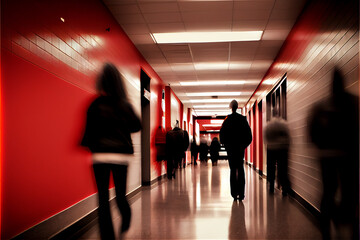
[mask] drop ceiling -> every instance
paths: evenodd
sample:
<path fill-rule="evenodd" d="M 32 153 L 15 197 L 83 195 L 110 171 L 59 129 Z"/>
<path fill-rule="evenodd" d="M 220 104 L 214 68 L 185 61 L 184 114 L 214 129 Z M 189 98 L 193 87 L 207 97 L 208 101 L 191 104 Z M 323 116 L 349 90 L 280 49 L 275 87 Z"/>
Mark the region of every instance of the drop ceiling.
<path fill-rule="evenodd" d="M 230 112 L 227 106 L 231 99 L 238 99 L 240 108 L 244 106 L 252 95 L 275 58 L 299 15 L 304 7 L 306 0 L 252 0 L 248 1 L 236 0 L 211 0 L 207 1 L 201 0 L 104 0 L 105 4 L 141 53 L 166 84 L 169 84 L 181 101 L 188 107 L 193 108 L 197 115 L 224 115 Z M 152 37 L 152 33 L 183 32 L 196 32 L 250 31 L 264 31 L 260 41 L 205 43 L 171 44 L 156 44 Z M 183 86 L 179 82 L 200 81 L 231 81 L 240 79 L 244 84 L 234 85 L 205 85 Z M 236 96 L 219 96 L 216 92 L 238 92 Z M 214 92 L 209 96 L 188 96 L 192 94 L 203 92 Z M 204 108 L 204 105 L 221 105 L 220 107 Z M 225 102 L 213 103 L 214 99 L 224 99 Z M 204 102 L 191 102 L 200 99 Z"/>

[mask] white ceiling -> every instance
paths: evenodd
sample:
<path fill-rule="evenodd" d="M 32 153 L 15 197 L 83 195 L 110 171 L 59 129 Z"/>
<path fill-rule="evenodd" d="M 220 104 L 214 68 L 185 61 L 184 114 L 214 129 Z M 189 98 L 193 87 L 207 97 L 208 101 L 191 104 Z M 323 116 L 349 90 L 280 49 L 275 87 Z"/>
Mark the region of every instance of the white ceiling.
<path fill-rule="evenodd" d="M 141 53 L 165 83 L 169 84 L 178 97 L 189 107 L 201 105 L 207 103 L 188 103 L 192 99 L 209 99 L 213 97 L 188 97 L 185 93 L 202 92 L 212 92 L 241 91 L 241 96 L 219 97 L 217 98 L 237 99 L 240 107 L 244 106 L 253 93 L 272 63 L 305 4 L 306 0 L 187 0 L 104 0 L 104 2 L 127 34 Z M 163 44 L 156 44 L 151 37 L 151 33 L 205 31 L 242 31 L 245 30 L 264 31 L 260 41 L 220 43 Z M 200 81 L 202 80 L 246 80 L 245 84 L 241 85 L 191 86 L 180 86 L 179 81 Z M 212 63 L 220 63 L 226 63 L 226 69 L 195 70 L 195 64 Z M 204 114 L 198 106 L 194 111 L 199 115 Z M 227 107 L 221 110 L 229 111 Z"/>

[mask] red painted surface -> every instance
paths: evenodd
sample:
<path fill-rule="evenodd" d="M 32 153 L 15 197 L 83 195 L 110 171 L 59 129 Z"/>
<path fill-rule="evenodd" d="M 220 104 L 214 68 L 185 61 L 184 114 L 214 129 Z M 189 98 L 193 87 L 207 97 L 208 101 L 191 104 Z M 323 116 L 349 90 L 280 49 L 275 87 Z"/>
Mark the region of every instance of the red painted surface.
<path fill-rule="evenodd" d="M 8 239 L 78 202 L 95 192 L 91 168 L 90 154 L 78 147 L 84 121 L 86 107 L 94 92 L 94 81 L 104 61 L 113 62 L 120 70 L 135 81 L 139 81 L 141 67 L 150 75 L 152 84 L 156 85 L 161 84 L 161 80 L 137 50 L 102 3 L 97 0 L 58 1 L 22 0 L 2 2 L 2 87 L 3 125 L 3 140 L 2 196 L 1 239 Z M 151 121 L 158 121 L 158 114 L 155 114 Z M 159 106 L 151 106 L 158 112 Z M 60 21 L 60 17 L 64 18 L 65 22 Z M 110 27 L 110 31 L 104 30 Z"/>
<path fill-rule="evenodd" d="M 3 62 L 4 116 L 4 155 L 3 188 L 4 192 L 3 205 L 3 212 L 2 239 L 7 239 L 90 195 L 96 191 L 92 178 L 90 155 L 78 146 L 81 135 L 81 130 L 84 124 L 84 112 L 87 104 L 92 95 L 62 80 L 40 68 L 36 68 L 30 63 L 4 50 L 1 57 L 7 60 Z M 28 76 L 37 76 L 32 79 Z"/>
<path fill-rule="evenodd" d="M 165 128 L 166 132 L 170 130 L 171 130 L 171 90 L 169 86 L 166 86 L 165 89 Z"/>
<path fill-rule="evenodd" d="M 253 136 L 252 145 L 252 152 L 253 158 L 252 156 L 253 161 L 253 165 L 256 169 L 258 167 L 257 156 L 257 130 L 258 132 L 257 125 L 257 121 L 256 106 L 256 102 L 253 107 L 251 113 L 252 111 L 252 132 Z"/>
<path fill-rule="evenodd" d="M 263 122 L 262 117 L 263 119 L 262 109 L 262 105 L 260 108 L 258 104 L 257 106 L 258 124 L 258 156 L 259 170 L 262 171 L 263 171 Z"/>

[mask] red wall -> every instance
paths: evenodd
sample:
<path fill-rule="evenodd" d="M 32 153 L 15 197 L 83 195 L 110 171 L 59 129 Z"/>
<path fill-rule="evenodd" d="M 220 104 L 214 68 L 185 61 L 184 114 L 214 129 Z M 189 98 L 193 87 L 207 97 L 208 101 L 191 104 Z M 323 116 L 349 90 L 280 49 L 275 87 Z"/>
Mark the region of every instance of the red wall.
<path fill-rule="evenodd" d="M 7 239 L 14 236 L 96 192 L 92 177 L 90 154 L 78 146 L 82 131 L 87 104 L 94 95 L 94 80 L 104 61 L 110 61 L 117 65 L 121 71 L 133 80 L 139 81 L 141 67 L 152 77 L 151 84 L 162 84 L 160 79 L 143 58 L 101 2 L 97 0 L 27 1 L 15 0 L 2 2 L 2 91 L 4 118 L 3 149 L 2 190 L 1 239 Z M 156 115 L 151 120 L 158 121 Z M 60 17 L 64 18 L 65 22 L 60 21 Z M 111 31 L 106 30 L 109 26 Z"/>

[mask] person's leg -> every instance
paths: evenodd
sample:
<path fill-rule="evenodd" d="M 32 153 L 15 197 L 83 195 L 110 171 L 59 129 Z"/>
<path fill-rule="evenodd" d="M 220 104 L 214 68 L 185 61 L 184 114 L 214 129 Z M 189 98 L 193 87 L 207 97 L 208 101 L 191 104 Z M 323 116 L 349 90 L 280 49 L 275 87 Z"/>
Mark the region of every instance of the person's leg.
<path fill-rule="evenodd" d="M 289 193 L 290 189 L 290 182 L 288 176 L 288 153 L 287 149 L 283 149 L 278 151 L 278 158 L 277 156 L 278 162 L 278 170 L 280 183 L 282 187 L 282 191 L 283 195 L 287 195 Z"/>
<path fill-rule="evenodd" d="M 275 162 L 276 162 L 274 154 L 272 150 L 268 150 L 267 153 L 267 179 L 269 183 L 270 187 L 269 189 L 270 193 L 274 193 L 274 189 L 275 173 Z"/>
<path fill-rule="evenodd" d="M 335 194 L 338 187 L 336 168 L 337 166 L 335 158 L 322 158 L 321 161 L 322 174 L 323 188 L 323 194 L 321 202 L 320 210 L 321 214 L 320 223 L 323 239 L 330 239 L 330 222 L 332 217 L 334 213 L 335 205 Z"/>
<path fill-rule="evenodd" d="M 238 169 L 238 185 L 239 191 L 238 189 L 239 199 L 242 200 L 245 198 L 245 175 L 243 163 L 243 160 L 239 162 Z"/>
<path fill-rule="evenodd" d="M 127 200 L 126 195 L 127 170 L 127 166 L 125 165 L 120 165 L 112 164 L 112 169 L 115 187 L 116 195 L 116 201 L 119 209 L 122 216 L 122 221 L 121 232 L 124 232 L 128 230 L 130 226 L 131 216 L 131 209 Z"/>
<path fill-rule="evenodd" d="M 236 159 L 232 158 L 234 157 L 232 152 L 228 151 L 228 159 L 230 170 L 230 184 L 231 196 L 236 200 L 238 196 L 238 183 L 237 178 L 238 180 L 237 173 L 238 169 L 236 167 Z"/>
<path fill-rule="evenodd" d="M 109 192 L 108 187 L 109 189 L 110 168 L 108 164 L 94 164 L 93 166 L 95 178 L 98 190 L 98 194 L 99 206 L 98 210 L 99 220 L 99 224 L 101 239 L 108 240 L 115 239 L 112 221 L 110 210 L 109 201 Z"/>
<path fill-rule="evenodd" d="M 167 177 L 168 179 L 172 179 L 173 169 L 173 158 L 171 155 L 167 160 Z"/>

